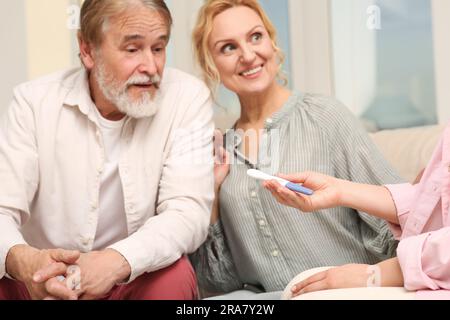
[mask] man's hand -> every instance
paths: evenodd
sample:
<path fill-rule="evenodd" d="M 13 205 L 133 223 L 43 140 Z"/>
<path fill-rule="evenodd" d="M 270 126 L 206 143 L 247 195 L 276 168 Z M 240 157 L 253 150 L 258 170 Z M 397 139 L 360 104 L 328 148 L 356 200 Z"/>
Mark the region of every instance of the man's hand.
<path fill-rule="evenodd" d="M 14 246 L 9 252 L 6 261 L 7 273 L 17 280 L 23 282 L 27 288 L 32 299 L 36 300 L 49 299 L 49 298 L 56 299 L 75 300 L 78 298 L 75 292 L 67 288 L 64 284 L 57 280 L 57 276 L 65 276 L 68 266 L 74 263 L 79 259 L 80 255 L 79 251 L 69 251 L 61 249 L 44 250 L 40 250 L 24 245 Z"/>
<path fill-rule="evenodd" d="M 131 268 L 129 264 L 121 254 L 112 249 L 108 249 L 98 252 L 93 252 L 81 255 L 80 258 L 76 263 L 81 269 L 81 291 L 78 292 L 80 300 L 94 300 L 106 297 L 114 287 L 114 286 L 127 280 L 131 274 Z"/>

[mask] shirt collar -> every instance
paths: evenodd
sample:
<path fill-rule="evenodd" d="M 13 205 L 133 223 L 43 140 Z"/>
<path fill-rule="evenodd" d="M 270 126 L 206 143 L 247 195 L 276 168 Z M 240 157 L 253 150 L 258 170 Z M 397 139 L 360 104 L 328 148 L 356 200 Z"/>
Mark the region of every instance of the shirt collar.
<path fill-rule="evenodd" d="M 298 91 L 294 91 L 290 96 L 288 99 L 280 109 L 265 121 L 265 129 L 269 130 L 270 129 L 279 128 L 282 123 L 288 118 L 294 109 L 296 103 L 301 95 Z"/>
<path fill-rule="evenodd" d="M 77 72 L 74 76 L 72 88 L 69 92 L 64 100 L 64 104 L 71 107 L 78 107 L 81 112 L 86 115 L 90 115 L 91 108 L 94 104 L 91 97 L 87 71 L 83 68 L 80 68 L 79 72 Z"/>
<path fill-rule="evenodd" d="M 294 91 L 282 107 L 282 108 L 275 113 L 265 121 L 265 129 L 268 130 L 272 129 L 279 128 L 282 123 L 288 118 L 294 109 L 295 106 L 301 95 L 301 93 Z M 227 146 L 232 146 L 233 149 L 238 149 L 242 142 L 242 138 L 236 131 L 236 124 L 232 129 L 227 131 L 225 135 L 225 140 L 228 141 Z"/>
<path fill-rule="evenodd" d="M 88 72 L 82 67 L 74 76 L 72 86 L 72 88 L 69 92 L 64 100 L 64 105 L 74 108 L 78 108 L 82 114 L 88 117 L 88 119 L 97 125 L 99 125 L 99 119 L 97 116 L 98 109 L 91 97 L 91 92 L 89 82 Z M 127 116 L 127 122 L 135 120 Z"/>
<path fill-rule="evenodd" d="M 63 103 L 68 106 L 73 107 L 78 107 L 81 112 L 87 116 L 91 120 L 97 123 L 95 114 L 93 108 L 97 108 L 91 97 L 91 91 L 90 89 L 88 73 L 85 68 L 81 67 L 73 76 L 69 81 L 71 89 L 65 98 Z M 161 90 L 161 94 L 165 96 L 166 88 L 170 85 L 170 80 L 167 80 L 168 76 L 165 75 L 169 72 L 169 68 L 165 68 L 164 73 L 161 84 L 159 90 Z"/>

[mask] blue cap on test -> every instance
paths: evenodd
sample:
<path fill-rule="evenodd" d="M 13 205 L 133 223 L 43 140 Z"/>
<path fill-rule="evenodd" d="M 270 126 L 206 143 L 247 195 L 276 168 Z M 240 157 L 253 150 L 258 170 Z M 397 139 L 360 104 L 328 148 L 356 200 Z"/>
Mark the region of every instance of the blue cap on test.
<path fill-rule="evenodd" d="M 313 195 L 315 193 L 310 189 L 306 188 L 298 184 L 293 183 L 289 183 L 285 186 L 290 190 L 299 193 L 309 196 Z"/>

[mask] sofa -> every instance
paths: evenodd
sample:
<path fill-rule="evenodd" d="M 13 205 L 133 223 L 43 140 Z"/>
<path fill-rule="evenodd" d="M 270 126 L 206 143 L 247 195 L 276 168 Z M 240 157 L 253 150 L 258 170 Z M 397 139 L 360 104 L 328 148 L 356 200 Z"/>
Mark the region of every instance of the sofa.
<path fill-rule="evenodd" d="M 445 126 L 435 126 L 421 127 L 415 128 L 381 131 L 370 135 L 384 156 L 397 172 L 408 182 L 414 182 L 419 174 L 426 166 L 431 157 L 434 150 L 438 143 Z"/>

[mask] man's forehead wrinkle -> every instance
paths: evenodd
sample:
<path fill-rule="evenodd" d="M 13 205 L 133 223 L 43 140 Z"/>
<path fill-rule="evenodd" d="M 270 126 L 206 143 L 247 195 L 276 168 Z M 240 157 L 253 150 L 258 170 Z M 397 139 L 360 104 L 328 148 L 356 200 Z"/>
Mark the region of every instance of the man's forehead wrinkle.
<path fill-rule="evenodd" d="M 164 22 L 157 14 L 155 19 L 143 19 L 130 14 L 128 14 L 118 18 L 118 24 L 120 32 L 126 32 L 131 29 L 132 31 L 137 29 L 152 32 L 160 29 L 164 29 L 166 27 Z"/>

